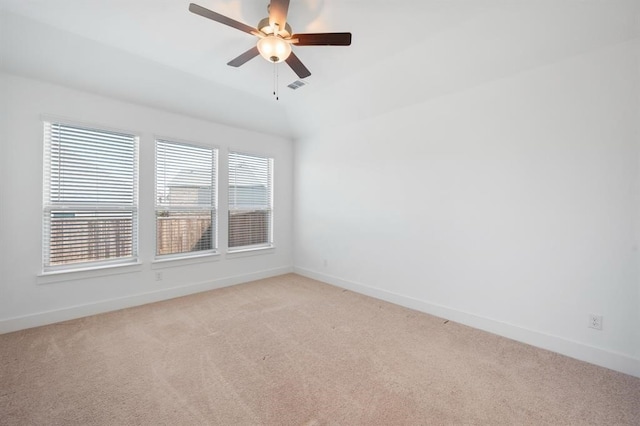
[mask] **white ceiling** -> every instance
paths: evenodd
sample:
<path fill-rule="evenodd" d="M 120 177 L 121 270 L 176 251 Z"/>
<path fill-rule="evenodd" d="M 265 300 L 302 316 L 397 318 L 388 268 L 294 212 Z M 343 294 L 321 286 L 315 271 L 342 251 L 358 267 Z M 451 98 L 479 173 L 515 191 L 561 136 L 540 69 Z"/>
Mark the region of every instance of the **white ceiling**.
<path fill-rule="evenodd" d="M 594 49 L 640 37 L 640 0 L 291 0 L 288 20 L 295 32 L 353 32 L 351 47 L 293 47 L 298 56 L 312 73 L 308 85 L 294 92 L 285 86 L 298 79 L 286 64 L 277 65 L 280 101 L 273 99 L 274 66 L 258 56 L 238 69 L 225 64 L 254 45 L 255 37 L 188 12 L 189 0 L 0 0 L 0 69 L 196 117 L 291 138 L 309 134 L 320 127 L 346 123 L 518 73 Z M 253 26 L 266 15 L 267 0 L 193 0 L 195 3 Z"/>

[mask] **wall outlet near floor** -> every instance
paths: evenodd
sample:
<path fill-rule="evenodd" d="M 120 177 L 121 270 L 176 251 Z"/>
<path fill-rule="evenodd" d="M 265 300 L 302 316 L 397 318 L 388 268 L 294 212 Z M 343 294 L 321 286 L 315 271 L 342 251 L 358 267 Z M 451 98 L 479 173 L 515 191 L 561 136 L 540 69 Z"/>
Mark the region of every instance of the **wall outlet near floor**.
<path fill-rule="evenodd" d="M 323 259 L 323 265 L 324 267 L 328 267 L 328 261 L 327 259 Z"/>
<path fill-rule="evenodd" d="M 163 277 L 162 272 L 155 272 L 155 281 L 162 281 Z"/>
<path fill-rule="evenodd" d="M 598 330 L 602 330 L 603 328 L 603 318 L 601 315 L 589 314 L 589 318 L 588 327 L 591 328 Z"/>

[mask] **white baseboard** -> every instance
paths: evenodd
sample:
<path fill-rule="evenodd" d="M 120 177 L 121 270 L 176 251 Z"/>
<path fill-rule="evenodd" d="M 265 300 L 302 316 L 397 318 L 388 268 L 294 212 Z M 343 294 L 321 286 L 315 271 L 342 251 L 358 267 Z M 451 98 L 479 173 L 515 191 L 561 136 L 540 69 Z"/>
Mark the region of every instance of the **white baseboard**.
<path fill-rule="evenodd" d="M 475 315 L 443 306 L 350 281 L 304 268 L 295 267 L 294 272 L 300 275 L 353 291 L 362 294 L 459 323 L 537 347 L 593 364 L 637 377 L 640 377 L 640 360 L 626 355 L 587 345 L 560 337 L 543 333 L 518 326 Z"/>
<path fill-rule="evenodd" d="M 175 298 L 266 278 L 293 272 L 293 266 L 260 271 L 181 286 L 150 292 L 112 299 L 60 309 L 0 320 L 0 334 L 59 322 L 122 309 Z"/>

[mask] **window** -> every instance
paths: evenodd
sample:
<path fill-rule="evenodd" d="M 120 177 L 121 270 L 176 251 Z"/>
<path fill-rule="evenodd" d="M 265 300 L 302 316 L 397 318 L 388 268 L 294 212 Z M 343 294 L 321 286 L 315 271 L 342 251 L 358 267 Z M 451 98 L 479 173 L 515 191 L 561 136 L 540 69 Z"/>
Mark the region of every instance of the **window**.
<path fill-rule="evenodd" d="M 44 122 L 44 139 L 43 266 L 45 271 L 136 261 L 137 257 L 137 226 L 138 218 L 137 181 L 138 177 L 137 164 L 138 138 L 134 135 L 57 123 Z"/>
<path fill-rule="evenodd" d="M 229 152 L 229 250 L 253 248 L 272 247 L 272 199 L 273 159 L 264 157 L 256 156 L 235 152 Z"/>
<path fill-rule="evenodd" d="M 200 254 L 214 252 L 217 247 L 217 213 L 216 184 L 217 150 L 212 148 L 163 140 L 156 140 L 156 205 L 156 256 Z"/>

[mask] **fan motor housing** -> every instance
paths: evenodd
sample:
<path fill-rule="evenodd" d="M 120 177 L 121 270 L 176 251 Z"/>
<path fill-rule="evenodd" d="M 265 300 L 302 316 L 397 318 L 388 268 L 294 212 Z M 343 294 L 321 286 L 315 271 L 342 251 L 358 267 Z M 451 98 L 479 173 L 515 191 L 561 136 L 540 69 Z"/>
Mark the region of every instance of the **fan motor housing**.
<path fill-rule="evenodd" d="M 257 27 L 259 31 L 266 35 L 273 34 L 273 29 L 270 24 L 268 17 L 263 19 L 258 23 Z M 283 38 L 290 38 L 293 33 L 291 26 L 286 22 L 284 28 L 280 28 L 277 34 L 278 35 Z"/>

